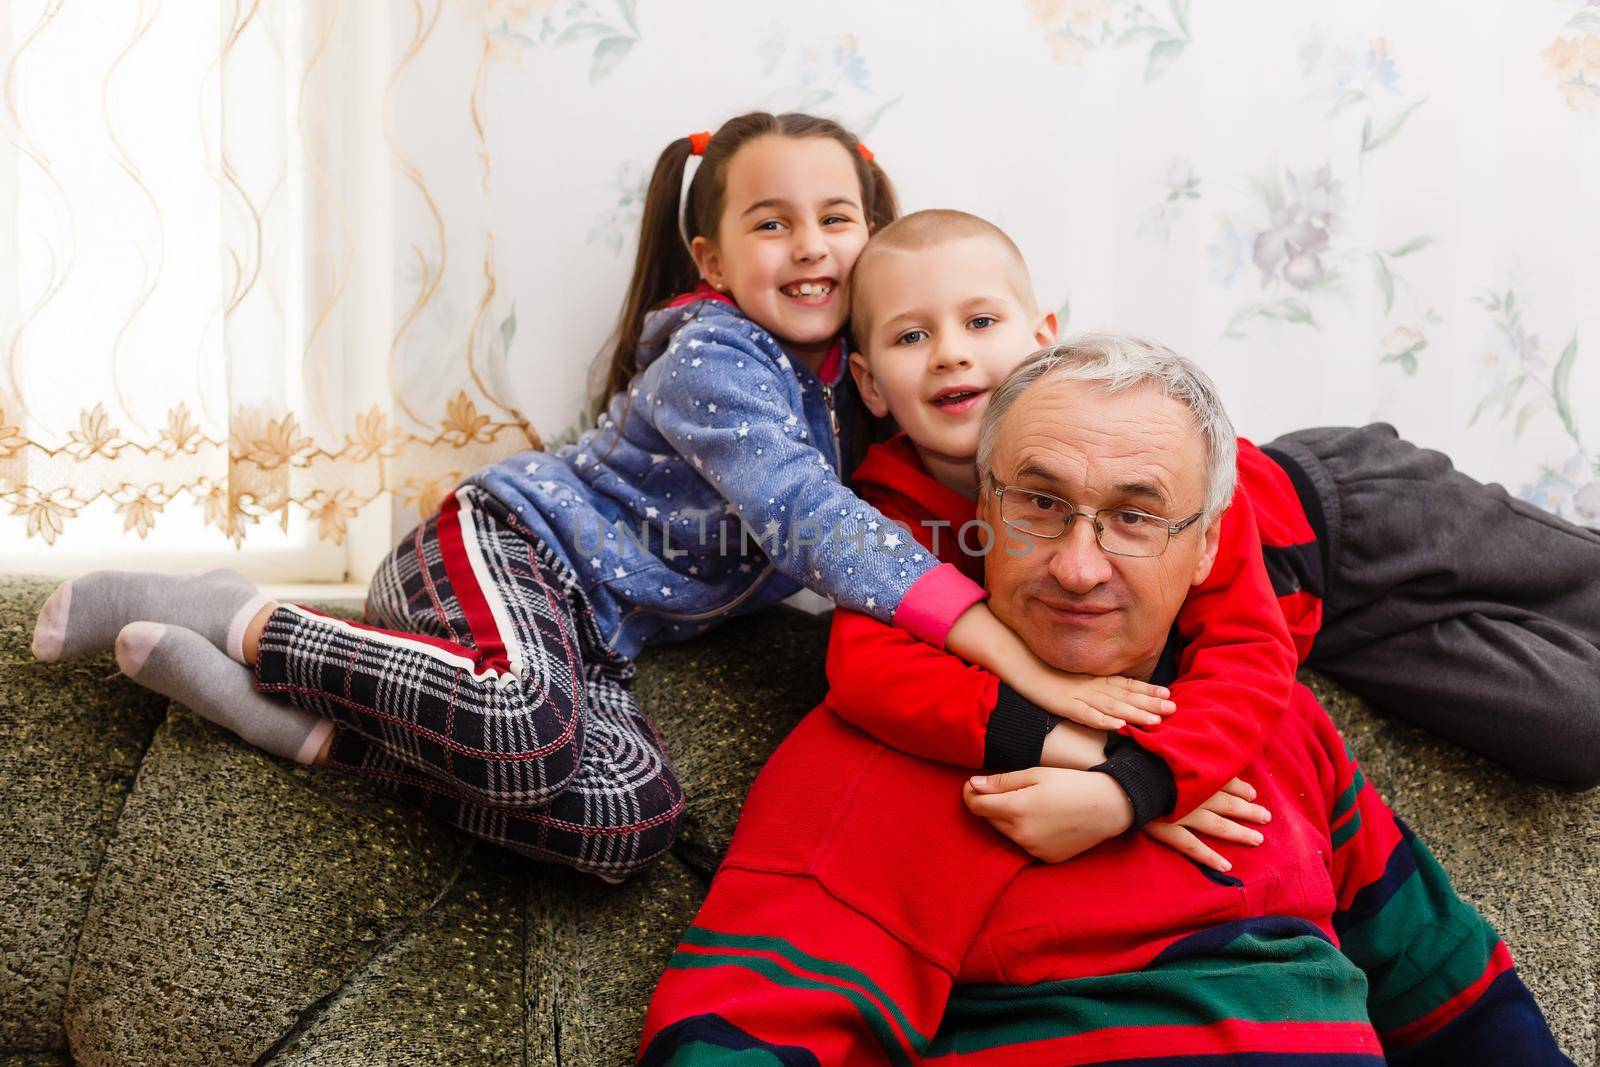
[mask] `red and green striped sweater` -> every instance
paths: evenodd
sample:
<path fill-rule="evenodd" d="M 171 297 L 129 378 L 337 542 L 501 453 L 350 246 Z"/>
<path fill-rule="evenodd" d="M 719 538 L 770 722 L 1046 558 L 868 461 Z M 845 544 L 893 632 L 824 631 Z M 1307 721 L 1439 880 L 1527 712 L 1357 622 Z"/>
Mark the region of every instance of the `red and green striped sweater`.
<path fill-rule="evenodd" d="M 1274 815 L 1264 845 L 1232 851 L 1232 874 L 1212 873 L 1142 834 L 1120 836 L 1064 864 L 1039 864 L 968 812 L 959 798 L 964 771 L 888 748 L 819 707 L 782 746 L 753 786 L 731 848 L 696 919 L 669 964 L 647 1015 L 640 1058 L 647 1064 L 1150 1064 L 1201 1065 L 1567 1064 L 1491 926 L 1453 893 L 1442 868 L 1379 798 L 1310 692 L 1297 685 L 1270 741 L 1245 771 Z"/>

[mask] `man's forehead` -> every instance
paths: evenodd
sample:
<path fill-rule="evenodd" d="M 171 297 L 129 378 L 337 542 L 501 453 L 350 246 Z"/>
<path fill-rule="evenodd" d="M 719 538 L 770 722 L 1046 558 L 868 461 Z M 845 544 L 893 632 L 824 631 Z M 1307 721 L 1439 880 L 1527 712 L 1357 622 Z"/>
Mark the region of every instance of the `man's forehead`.
<path fill-rule="evenodd" d="M 1000 474 L 1035 484 L 1123 498 L 1142 497 L 1186 504 L 1187 498 L 1203 491 L 1205 447 L 1186 405 L 1166 397 L 1155 386 L 1140 386 L 1109 397 L 1090 383 L 1045 380 L 1028 389 L 1005 415 L 996 442 L 994 464 Z"/>

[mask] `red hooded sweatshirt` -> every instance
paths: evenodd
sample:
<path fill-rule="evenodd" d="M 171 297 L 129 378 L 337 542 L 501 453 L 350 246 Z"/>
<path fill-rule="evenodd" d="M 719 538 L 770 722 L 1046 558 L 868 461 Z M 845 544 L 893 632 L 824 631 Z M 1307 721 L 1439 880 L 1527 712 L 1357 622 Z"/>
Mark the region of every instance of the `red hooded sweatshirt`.
<path fill-rule="evenodd" d="M 1170 687 L 1178 710 L 1154 727 L 1126 727 L 1120 734 L 1136 743 L 1108 741 L 1106 770 L 1129 792 L 1137 824 L 1194 810 L 1256 757 L 1286 706 L 1298 663 L 1308 654 L 1321 618 L 1322 562 L 1310 519 L 1286 471 L 1254 445 L 1240 439 L 1237 494 L 1223 521 L 1216 561 L 1207 580 L 1191 591 L 1177 618 L 1177 635 L 1167 654 L 1177 656 L 1178 679 Z M 827 660 L 830 689 L 825 702 L 835 713 L 889 745 L 908 753 L 960 766 L 1005 770 L 1037 765 L 1045 733 L 1056 720 L 987 671 L 867 616 L 839 609 L 834 615 Z M 858 495 L 907 527 L 923 546 L 979 583 L 983 577 L 980 528 L 961 529 L 975 520 L 975 503 L 929 476 L 904 434 L 871 449 L 853 476 Z"/>

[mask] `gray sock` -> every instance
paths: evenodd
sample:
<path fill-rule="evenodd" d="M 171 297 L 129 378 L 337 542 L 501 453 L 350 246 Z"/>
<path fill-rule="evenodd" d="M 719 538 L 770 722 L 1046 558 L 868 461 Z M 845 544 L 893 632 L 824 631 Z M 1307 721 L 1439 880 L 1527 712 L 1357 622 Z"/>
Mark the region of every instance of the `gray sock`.
<path fill-rule="evenodd" d="M 216 570 L 201 574 L 165 574 L 131 571 L 101 570 L 64 583 L 55 590 L 42 607 L 33 636 L 32 649 L 37 660 L 54 661 L 109 650 L 122 628 L 132 621 L 151 621 L 179 625 L 198 633 L 238 662 L 243 663 L 242 638 L 248 623 L 270 599 L 262 596 L 248 580 L 232 570 Z"/>
<path fill-rule="evenodd" d="M 174 699 L 254 745 L 274 755 L 309 765 L 334 729 L 331 721 L 256 691 L 250 670 L 227 657 L 203 636 L 180 626 L 136 620 L 122 629 L 115 639 L 116 660 L 124 673 L 144 687 Z"/>

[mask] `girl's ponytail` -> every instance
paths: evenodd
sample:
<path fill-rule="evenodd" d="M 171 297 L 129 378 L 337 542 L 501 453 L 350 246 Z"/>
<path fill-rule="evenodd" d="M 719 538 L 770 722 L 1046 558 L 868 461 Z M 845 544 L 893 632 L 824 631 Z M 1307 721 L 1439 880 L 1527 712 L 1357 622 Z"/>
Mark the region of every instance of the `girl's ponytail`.
<path fill-rule="evenodd" d="M 610 360 L 597 361 L 592 391 L 593 413 L 597 419 L 614 394 L 626 388 L 632 376 L 647 313 L 673 297 L 692 290 L 699 280 L 699 273 L 686 243 L 699 235 L 715 238 L 717 222 L 722 212 L 728 162 L 744 144 L 763 135 L 833 138 L 853 158 L 869 224 L 875 232 L 898 217 L 897 197 L 888 178 L 853 134 L 829 119 L 798 113 L 753 112 L 727 120 L 714 134 L 680 138 L 669 144 L 659 157 L 647 191 L 634 270 L 611 343 Z M 685 194 L 683 181 L 687 160 L 691 154 L 700 154 L 703 159 Z"/>
<path fill-rule="evenodd" d="M 871 180 L 861 182 L 868 202 L 865 206 L 873 233 L 899 218 L 897 195 L 887 175 L 874 160 L 864 160 L 864 167 Z"/>
<path fill-rule="evenodd" d="M 633 374 L 636 355 L 647 313 L 660 303 L 694 288 L 699 276 L 679 229 L 679 208 L 685 167 L 694 147 L 689 136 L 671 142 L 659 156 L 645 196 L 639 242 L 632 275 L 612 339 L 611 359 L 595 366 L 605 371 L 591 382 L 592 411 L 596 417 L 605 409 L 612 395 L 626 387 Z"/>

